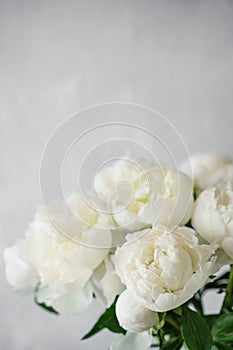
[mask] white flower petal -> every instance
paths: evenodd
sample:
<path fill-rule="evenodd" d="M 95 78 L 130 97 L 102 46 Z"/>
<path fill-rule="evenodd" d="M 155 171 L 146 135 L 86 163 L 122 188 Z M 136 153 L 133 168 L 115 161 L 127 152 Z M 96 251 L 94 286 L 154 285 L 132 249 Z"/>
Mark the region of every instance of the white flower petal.
<path fill-rule="evenodd" d="M 213 172 L 209 178 L 209 185 L 215 185 L 223 183 L 229 181 L 233 182 L 233 164 L 231 163 L 232 164 L 228 164 L 220 168 Z"/>
<path fill-rule="evenodd" d="M 116 222 L 120 227 L 124 228 L 129 231 L 136 231 L 144 228 L 145 226 L 139 219 L 137 215 L 126 208 L 122 206 L 118 206 L 114 205 L 112 206 L 113 214 L 114 218 Z"/>
<path fill-rule="evenodd" d="M 3 257 L 4 257 L 6 278 L 9 284 L 13 287 L 17 289 L 30 290 L 34 289 L 39 280 L 39 276 L 32 257 L 30 253 L 30 244 L 28 240 L 25 239 L 20 241 L 13 246 L 5 249 Z"/>
<path fill-rule="evenodd" d="M 83 234 L 83 241 L 80 243 L 85 245 L 90 246 L 91 250 L 90 251 L 94 249 L 92 248 L 97 248 L 96 253 L 99 249 L 101 254 L 106 254 L 107 251 L 108 253 L 108 249 L 111 248 L 112 242 L 111 230 L 104 228 L 92 228 L 88 230 Z"/>
<path fill-rule="evenodd" d="M 172 198 L 172 199 L 160 196 L 153 202 L 149 202 L 144 206 L 139 214 L 139 220 L 147 224 L 151 224 L 155 225 L 159 224 L 164 225 L 171 226 L 179 224 L 181 226 L 188 222 L 191 217 L 193 208 L 193 199 L 189 194 L 189 198 L 187 198 L 181 194 L 186 192 L 181 192 L 177 198 Z"/>
<path fill-rule="evenodd" d="M 218 248 L 215 254 L 217 257 L 216 265 L 216 269 L 215 269 L 214 273 L 218 271 L 220 267 L 222 267 L 224 265 L 228 265 L 233 263 L 233 256 L 232 258 L 227 254 L 226 253 L 223 249 L 219 248 L 219 250 Z"/>
<path fill-rule="evenodd" d="M 91 302 L 93 298 L 93 289 L 92 285 L 89 281 L 84 287 L 76 292 L 68 294 L 58 297 L 53 300 L 51 300 L 51 305 L 58 313 L 63 314 L 74 314 L 79 313 L 83 311 L 88 307 Z"/>
<path fill-rule="evenodd" d="M 198 269 L 185 286 L 182 290 L 176 291 L 172 293 L 164 293 L 160 294 L 158 298 L 154 304 L 147 304 L 147 307 L 154 311 L 161 312 L 167 311 L 178 307 L 183 304 L 187 301 L 205 284 L 209 277 L 213 273 L 215 258 L 212 262 L 208 262 L 203 266 Z"/>
<path fill-rule="evenodd" d="M 233 183 L 227 182 L 228 183 L 221 184 L 208 188 L 201 193 L 197 199 L 194 210 L 192 220 L 192 224 L 201 236 L 209 242 L 217 241 L 222 249 L 228 254 L 230 258 L 233 258 L 233 211 Z"/>
<path fill-rule="evenodd" d="M 108 307 L 114 302 L 114 301 L 117 295 L 120 295 L 125 288 L 123 284 L 121 283 L 120 279 L 116 273 L 114 266 L 109 257 L 107 257 L 103 263 L 95 270 L 92 277 L 92 281 L 95 289 L 94 288 L 94 293 L 100 298 L 107 308 Z"/>
<path fill-rule="evenodd" d="M 130 349 L 137 350 L 149 350 L 151 346 L 152 342 L 152 336 L 149 332 L 139 333 L 133 333 L 127 332 L 127 334 L 125 335 L 119 335 L 115 340 L 112 345 L 111 344 L 110 350 L 132 350 Z"/>
<path fill-rule="evenodd" d="M 217 154 L 211 153 L 198 153 L 193 155 L 182 163 L 179 168 L 181 170 L 192 178 L 194 182 L 194 186 L 199 189 L 204 189 L 211 185 L 213 181 L 212 177 L 215 171 L 228 164 L 231 163 L 231 159 L 225 156 Z"/>
<path fill-rule="evenodd" d="M 145 331 L 156 325 L 159 321 L 157 313 L 146 308 L 135 299 L 133 295 L 129 290 L 125 290 L 119 297 L 117 301 L 116 308 L 116 315 L 121 326 L 126 330 L 130 332 L 134 332 L 136 333 Z"/>
<path fill-rule="evenodd" d="M 226 237 L 222 242 L 222 244 L 221 245 L 224 250 L 233 261 L 233 237 Z"/>

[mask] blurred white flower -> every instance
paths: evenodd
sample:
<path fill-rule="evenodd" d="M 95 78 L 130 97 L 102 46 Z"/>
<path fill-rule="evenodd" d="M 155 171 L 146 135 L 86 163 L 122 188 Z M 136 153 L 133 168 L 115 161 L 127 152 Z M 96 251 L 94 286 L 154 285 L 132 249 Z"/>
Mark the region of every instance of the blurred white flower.
<path fill-rule="evenodd" d="M 131 292 L 127 288 L 119 297 L 117 301 L 116 308 L 116 315 L 118 319 L 120 325 L 126 330 L 130 332 L 143 332 L 149 329 L 154 326 L 159 322 L 158 315 L 156 312 L 152 311 L 145 307 L 140 303 L 135 298 Z"/>
<path fill-rule="evenodd" d="M 108 255 L 104 261 L 104 262 L 100 264 L 94 272 L 91 279 L 93 283 L 94 287 L 94 292 L 97 297 L 103 302 L 106 307 L 110 307 L 114 301 L 117 295 L 121 294 L 125 288 L 125 287 L 121 282 L 119 277 L 116 273 L 114 265 Z"/>
<path fill-rule="evenodd" d="M 115 259 L 116 270 L 121 280 L 140 303 L 147 308 L 151 310 L 161 312 L 173 309 L 181 305 L 191 298 L 197 290 L 203 286 L 211 274 L 214 268 L 215 257 L 211 257 L 214 253 L 218 246 L 215 244 L 209 245 L 199 244 L 197 239 L 191 230 L 185 227 L 175 227 L 170 231 L 165 227 L 161 226 L 150 230 L 145 230 L 140 233 L 132 234 L 127 236 L 128 242 L 121 247 L 117 249 Z"/>
<path fill-rule="evenodd" d="M 201 236 L 209 242 L 218 241 L 221 247 L 228 255 L 233 260 L 233 186 L 231 182 L 227 182 L 226 184 L 220 184 L 216 186 L 211 187 L 203 191 L 199 196 L 196 202 L 192 220 L 192 224 Z"/>
<path fill-rule="evenodd" d="M 39 275 L 37 270 L 33 259 L 33 255 L 31 251 L 31 246 L 30 241 L 26 239 L 22 239 L 15 244 L 11 247 L 4 249 L 5 270 L 6 278 L 9 284 L 14 287 L 18 289 L 28 291 L 26 290 L 31 290 L 35 287 L 39 280 Z"/>
<path fill-rule="evenodd" d="M 209 182 L 211 186 L 220 184 L 228 181 L 233 182 L 233 164 L 231 163 L 232 164 L 228 164 L 214 171 L 210 177 Z"/>
<path fill-rule="evenodd" d="M 118 335 L 114 342 L 113 343 L 110 348 L 110 350 L 131 350 L 129 349 L 138 350 L 148 350 L 151 348 L 152 342 L 152 336 L 150 332 L 139 333 L 135 333 L 127 332 L 126 335 Z"/>
<path fill-rule="evenodd" d="M 176 169 L 160 168 L 156 165 L 139 160 L 134 162 L 126 159 L 123 159 L 116 162 L 112 165 L 102 169 L 96 176 L 94 185 L 98 196 L 103 200 L 107 202 L 116 222 L 118 226 L 122 227 L 131 231 L 141 230 L 154 224 L 173 225 L 183 225 L 188 222 L 192 214 L 193 202 L 193 191 L 191 179 L 186 175 Z"/>
<path fill-rule="evenodd" d="M 183 162 L 180 166 L 180 170 L 187 174 L 193 179 L 194 187 L 199 190 L 203 190 L 212 184 L 213 179 L 212 178 L 214 172 L 223 167 L 231 163 L 231 159 L 226 156 L 216 154 L 212 153 L 198 153 L 193 155 L 188 159 Z"/>
<path fill-rule="evenodd" d="M 105 201 L 111 201 L 116 200 L 120 195 L 124 195 L 124 186 L 121 187 L 121 182 L 123 182 L 123 186 L 125 181 L 130 185 L 137 185 L 140 178 L 145 171 L 153 167 L 157 166 L 157 164 L 154 160 L 138 159 L 131 159 L 126 156 L 114 162 L 107 166 L 102 168 L 96 175 L 94 181 L 94 187 L 98 195 Z M 126 192 L 125 196 L 127 196 Z"/>
<path fill-rule="evenodd" d="M 6 267 L 6 277 L 9 283 L 16 289 L 26 289 L 35 287 L 37 283 L 41 283 L 37 295 L 38 301 L 52 307 L 60 313 L 75 313 L 84 310 L 92 300 L 93 292 L 94 288 L 91 281 L 91 278 L 95 270 L 104 260 L 108 255 L 111 244 L 111 234 L 110 230 L 95 227 L 98 223 L 101 214 L 95 213 L 91 208 L 88 214 L 82 210 L 84 205 L 81 201 L 77 194 L 76 210 L 84 214 L 86 219 L 81 221 L 72 212 L 66 204 L 62 203 L 55 203 L 47 207 L 50 217 L 44 209 L 39 208 L 35 216 L 35 220 L 29 226 L 25 239 L 13 246 L 5 249 L 4 256 Z M 74 195 L 72 199 L 74 204 Z"/>

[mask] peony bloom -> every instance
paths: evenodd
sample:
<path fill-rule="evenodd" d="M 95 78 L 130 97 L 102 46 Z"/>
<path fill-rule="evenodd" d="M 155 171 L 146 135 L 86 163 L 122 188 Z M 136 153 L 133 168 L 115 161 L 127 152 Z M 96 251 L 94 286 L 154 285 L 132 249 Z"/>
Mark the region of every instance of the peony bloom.
<path fill-rule="evenodd" d="M 176 169 L 160 168 L 156 165 L 151 166 L 151 163 L 139 161 L 133 162 L 124 159 L 116 162 L 114 164 L 103 169 L 96 175 L 95 182 L 95 189 L 99 197 L 103 200 L 107 202 L 115 220 L 117 225 L 130 231 L 136 231 L 150 227 L 155 224 L 162 224 L 167 226 L 178 225 L 183 225 L 187 223 L 191 217 L 193 205 L 193 191 L 191 179 L 186 175 Z"/>
<path fill-rule="evenodd" d="M 75 313 L 84 310 L 92 300 L 94 288 L 91 280 L 94 272 L 99 265 L 105 260 L 108 255 L 111 244 L 111 231 L 99 228 L 99 223 L 104 221 L 100 214 L 91 209 L 86 216 L 85 205 L 78 195 L 73 195 L 70 199 L 75 210 L 80 213 L 79 220 L 64 203 L 55 203 L 47 207 L 50 217 L 44 209 L 39 208 L 36 213 L 35 220 L 30 225 L 25 238 L 11 247 L 5 249 L 4 256 L 6 267 L 6 277 L 9 283 L 16 289 L 32 289 L 39 285 L 39 290 L 37 295 L 38 301 L 52 307 L 60 313 Z M 85 220 L 80 221 L 81 212 L 85 216 Z"/>
<path fill-rule="evenodd" d="M 145 307 L 135 299 L 135 298 L 127 288 L 119 297 L 117 301 L 116 308 L 116 315 L 121 326 L 126 330 L 130 332 L 143 332 L 149 329 L 154 326 L 159 322 L 158 315 L 156 312 L 152 311 Z"/>
<path fill-rule="evenodd" d="M 192 179 L 193 177 L 194 187 L 199 190 L 202 190 L 206 188 L 214 182 L 212 177 L 214 173 L 219 169 L 226 166 L 232 162 L 228 157 L 221 155 L 209 153 L 198 153 L 191 156 L 190 159 L 185 160 L 180 166 L 180 170 L 189 175 Z"/>
<path fill-rule="evenodd" d="M 197 239 L 191 230 L 185 227 L 175 227 L 170 231 L 165 227 L 161 226 L 150 230 L 145 230 L 141 233 L 132 234 L 127 236 L 128 242 L 121 247 L 117 249 L 115 258 L 116 270 L 122 281 L 138 302 L 145 307 L 153 311 L 162 312 L 173 309 L 181 305 L 191 298 L 197 290 L 203 286 L 211 274 L 214 268 L 215 257 L 212 257 L 218 246 L 215 244 L 209 245 L 199 244 Z"/>
<path fill-rule="evenodd" d="M 216 186 L 211 187 L 203 191 L 198 198 L 196 202 L 192 220 L 192 224 L 198 232 L 205 240 L 209 242 L 218 241 L 222 249 L 226 252 L 229 257 L 233 260 L 233 186 L 231 182 L 224 184 L 220 184 Z"/>

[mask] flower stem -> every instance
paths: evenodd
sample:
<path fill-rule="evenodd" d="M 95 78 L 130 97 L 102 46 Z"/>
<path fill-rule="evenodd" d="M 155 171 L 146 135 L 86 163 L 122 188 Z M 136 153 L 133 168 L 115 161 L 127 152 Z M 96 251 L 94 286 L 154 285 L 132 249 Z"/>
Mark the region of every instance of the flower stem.
<path fill-rule="evenodd" d="M 163 339 L 164 341 L 163 337 L 163 334 L 161 328 L 159 331 L 158 329 L 158 333 L 159 343 L 160 349 L 161 349 L 163 345 Z"/>
<path fill-rule="evenodd" d="M 232 311 L 233 303 L 233 265 L 231 265 L 231 269 L 227 286 L 226 290 L 226 294 L 224 300 L 222 309 L 223 313 L 225 311 Z"/>
<path fill-rule="evenodd" d="M 175 331 L 176 330 L 179 334 L 181 333 L 179 325 L 172 319 L 171 318 L 167 316 L 165 319 L 167 323 L 171 325 Z"/>

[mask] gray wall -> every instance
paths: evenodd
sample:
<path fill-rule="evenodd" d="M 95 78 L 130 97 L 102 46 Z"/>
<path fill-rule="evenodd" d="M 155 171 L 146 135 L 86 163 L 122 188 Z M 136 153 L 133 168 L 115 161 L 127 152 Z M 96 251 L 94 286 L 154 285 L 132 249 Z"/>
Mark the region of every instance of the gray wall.
<path fill-rule="evenodd" d="M 1 168 L 0 178 L 1 190 L 0 214 L 1 218 L 1 250 L 21 237 L 33 215 L 35 207 L 41 201 L 38 179 L 40 157 L 45 143 L 56 127 L 70 115 L 80 109 L 97 103 L 113 101 L 129 101 L 155 108 L 168 118 L 181 133 L 190 151 L 212 150 L 225 153 L 233 157 L 232 125 L 233 43 L 233 2 L 216 0 L 208 1 L 118 1 L 114 0 L 98 1 L 25 1 L 21 0 L 9 1 L 0 0 L 0 62 Z M 71 317 L 54 317 L 38 309 L 30 297 L 16 294 L 5 283 L 3 265 L 1 260 L 1 319 L 1 348 L 6 350 L 93 349 L 106 349 L 112 336 L 107 333 L 101 334 L 92 340 L 81 343 L 79 339 L 93 324 L 101 310 L 99 304 L 93 304 L 85 314 Z"/>

